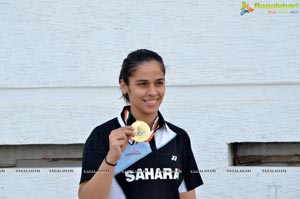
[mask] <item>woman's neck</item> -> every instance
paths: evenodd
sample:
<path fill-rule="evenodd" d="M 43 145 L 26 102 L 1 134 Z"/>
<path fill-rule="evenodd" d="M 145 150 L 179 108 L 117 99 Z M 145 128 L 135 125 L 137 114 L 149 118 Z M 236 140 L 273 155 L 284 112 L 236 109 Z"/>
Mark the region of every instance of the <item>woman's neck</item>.
<path fill-rule="evenodd" d="M 137 114 L 136 112 L 132 111 L 131 112 L 131 113 L 136 120 L 144 121 L 145 122 L 151 127 L 154 121 L 158 114 L 159 113 L 154 114 L 144 115 Z"/>

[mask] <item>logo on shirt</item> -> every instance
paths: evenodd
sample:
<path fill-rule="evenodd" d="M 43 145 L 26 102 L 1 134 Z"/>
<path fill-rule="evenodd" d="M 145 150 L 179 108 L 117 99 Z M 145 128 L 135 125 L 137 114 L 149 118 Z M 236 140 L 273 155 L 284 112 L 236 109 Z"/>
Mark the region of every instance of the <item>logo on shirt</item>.
<path fill-rule="evenodd" d="M 155 168 L 145 168 L 144 170 L 140 168 L 135 171 L 131 170 L 122 171 L 125 172 L 126 181 L 129 182 L 131 182 L 141 180 L 159 180 L 157 179 L 165 180 L 169 179 L 171 180 L 175 180 L 179 179 L 179 175 L 181 172 L 181 170 L 176 168 L 177 169 L 173 170 L 170 168 L 163 168 L 163 170 L 162 170 L 159 168 L 153 169 Z"/>
<path fill-rule="evenodd" d="M 171 160 L 173 161 L 177 161 L 177 156 L 173 155 L 172 156 Z"/>
<path fill-rule="evenodd" d="M 133 151 L 126 153 L 125 156 L 137 156 L 141 155 L 141 152 L 138 150 L 133 150 Z"/>

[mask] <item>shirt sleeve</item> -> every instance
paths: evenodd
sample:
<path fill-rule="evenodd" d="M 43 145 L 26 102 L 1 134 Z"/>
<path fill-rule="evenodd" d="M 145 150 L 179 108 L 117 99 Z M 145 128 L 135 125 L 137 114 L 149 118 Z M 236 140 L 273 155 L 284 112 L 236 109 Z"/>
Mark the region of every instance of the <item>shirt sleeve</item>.
<path fill-rule="evenodd" d="M 183 181 L 184 181 L 182 185 L 185 187 L 186 191 L 190 191 L 203 184 L 203 182 L 199 171 L 197 165 L 195 158 L 193 154 L 189 137 L 187 134 L 186 143 L 186 162 L 184 172 Z M 180 192 L 184 192 L 182 188 L 182 186 Z"/>
<path fill-rule="evenodd" d="M 87 180 L 90 180 L 97 171 L 98 170 L 108 151 L 109 145 L 108 141 L 108 137 L 105 132 L 101 132 L 101 128 L 95 128 L 86 141 L 85 145 L 84 146 L 82 162 L 82 169 L 80 183 L 81 183 Z"/>

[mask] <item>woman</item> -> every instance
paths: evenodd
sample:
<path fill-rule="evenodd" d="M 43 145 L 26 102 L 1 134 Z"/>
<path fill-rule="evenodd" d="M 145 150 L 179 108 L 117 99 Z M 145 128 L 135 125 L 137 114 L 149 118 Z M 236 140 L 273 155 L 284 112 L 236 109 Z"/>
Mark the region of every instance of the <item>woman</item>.
<path fill-rule="evenodd" d="M 159 111 L 165 92 L 165 67 L 162 59 L 157 53 L 144 49 L 131 52 L 124 61 L 122 67 L 119 78 L 119 82 L 122 93 L 129 106 L 125 106 L 119 116 L 95 128 L 87 140 L 85 146 L 83 156 L 82 172 L 79 190 L 79 199 L 105 199 L 109 198 L 116 199 L 178 199 L 196 199 L 195 188 L 203 184 L 202 180 L 197 167 L 191 148 L 190 140 L 186 132 L 173 124 L 166 122 Z M 136 121 L 145 121 L 152 131 L 144 142 L 137 142 L 139 134 L 136 134 L 136 129 L 131 126 Z"/>

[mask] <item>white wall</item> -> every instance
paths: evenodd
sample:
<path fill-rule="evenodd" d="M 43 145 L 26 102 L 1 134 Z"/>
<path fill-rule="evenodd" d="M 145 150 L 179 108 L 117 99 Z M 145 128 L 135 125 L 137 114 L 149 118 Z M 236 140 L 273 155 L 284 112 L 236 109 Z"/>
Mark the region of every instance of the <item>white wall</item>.
<path fill-rule="evenodd" d="M 271 15 L 261 10 L 256 10 L 252 13 L 240 16 L 241 1 L 170 1 L 124 1 L 118 0 L 106 1 L 20 1 L 1 0 L 0 6 L 0 144 L 54 144 L 83 143 L 94 127 L 118 114 L 123 104 L 118 87 L 118 75 L 123 58 L 131 51 L 140 48 L 149 48 L 162 55 L 168 68 L 167 73 L 167 94 L 161 110 L 167 119 L 186 129 L 191 136 L 194 152 L 200 169 L 215 169 L 216 172 L 202 173 L 205 185 L 197 189 L 198 198 L 219 199 L 259 198 L 264 199 L 278 198 L 293 199 L 300 195 L 299 182 L 300 167 L 287 167 L 285 173 L 264 173 L 260 167 L 250 167 L 251 173 L 229 173 L 227 144 L 233 142 L 252 141 L 263 142 L 300 141 L 300 39 L 299 14 Z M 40 169 L 40 173 L 18 173 L 12 168 L 0 173 L 0 199 L 33 198 L 76 198 L 81 168 L 73 168 L 73 172 L 63 173 L 50 173 L 48 169 Z M 254 1 L 249 2 L 252 6 Z"/>

